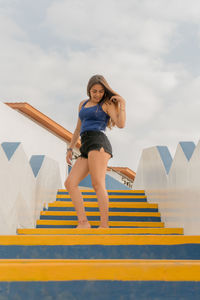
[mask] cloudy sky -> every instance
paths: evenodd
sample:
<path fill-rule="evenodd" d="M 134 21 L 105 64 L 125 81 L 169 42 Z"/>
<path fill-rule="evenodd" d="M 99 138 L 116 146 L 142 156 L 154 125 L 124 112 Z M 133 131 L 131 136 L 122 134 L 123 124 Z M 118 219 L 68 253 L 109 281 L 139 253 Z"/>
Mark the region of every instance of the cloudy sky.
<path fill-rule="evenodd" d="M 39 1 L 27 0 L 0 0 L 0 98 L 2 102 L 27 102 L 72 132 L 75 128 L 78 116 L 78 105 L 82 100 L 87 98 L 86 89 L 89 78 L 95 74 L 103 74 L 112 88 L 122 95 L 127 104 L 127 123 L 124 129 L 115 128 L 111 131 L 107 128 L 107 134 L 112 144 L 114 157 L 109 162 L 109 166 L 117 166 L 128 167 L 136 171 L 142 149 L 158 145 L 167 145 L 173 157 L 179 141 L 193 141 L 198 144 L 200 132 L 200 0 L 103 0 L 99 1 L 89 0 L 43 0 Z"/>

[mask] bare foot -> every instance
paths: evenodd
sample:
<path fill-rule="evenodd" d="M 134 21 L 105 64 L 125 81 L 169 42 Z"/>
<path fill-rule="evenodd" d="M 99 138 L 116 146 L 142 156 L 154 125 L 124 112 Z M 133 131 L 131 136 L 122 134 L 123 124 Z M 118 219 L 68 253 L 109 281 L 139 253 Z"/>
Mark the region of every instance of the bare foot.
<path fill-rule="evenodd" d="M 109 228 L 109 226 L 107 225 L 101 225 L 97 228 Z"/>
<path fill-rule="evenodd" d="M 83 228 L 91 228 L 91 226 L 89 222 L 87 221 L 89 220 L 84 220 L 86 221 L 79 221 L 78 223 L 78 227 L 77 225 L 76 229 Z"/>

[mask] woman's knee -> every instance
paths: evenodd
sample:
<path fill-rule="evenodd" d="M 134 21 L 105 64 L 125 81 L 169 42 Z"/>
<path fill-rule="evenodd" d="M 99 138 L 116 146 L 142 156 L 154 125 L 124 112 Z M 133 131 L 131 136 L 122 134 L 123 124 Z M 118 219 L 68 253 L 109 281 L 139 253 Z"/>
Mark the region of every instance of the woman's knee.
<path fill-rule="evenodd" d="M 64 184 L 67 190 L 71 190 L 75 188 L 77 188 L 78 184 L 73 180 L 72 181 L 69 175 Z"/>
<path fill-rule="evenodd" d="M 66 188 L 67 189 L 68 189 L 69 183 L 69 182 L 68 178 L 67 178 L 64 183 L 64 184 Z"/>
<path fill-rule="evenodd" d="M 92 179 L 92 185 L 95 191 L 96 191 L 100 189 L 105 189 L 105 182 L 102 181 L 97 179 Z"/>

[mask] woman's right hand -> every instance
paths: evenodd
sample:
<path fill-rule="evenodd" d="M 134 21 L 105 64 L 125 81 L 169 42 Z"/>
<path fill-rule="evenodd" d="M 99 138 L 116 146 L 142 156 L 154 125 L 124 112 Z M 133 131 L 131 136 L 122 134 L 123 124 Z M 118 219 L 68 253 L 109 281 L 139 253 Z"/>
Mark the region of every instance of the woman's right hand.
<path fill-rule="evenodd" d="M 66 160 L 68 164 L 72 165 L 72 151 L 70 150 L 71 151 L 67 151 Z"/>

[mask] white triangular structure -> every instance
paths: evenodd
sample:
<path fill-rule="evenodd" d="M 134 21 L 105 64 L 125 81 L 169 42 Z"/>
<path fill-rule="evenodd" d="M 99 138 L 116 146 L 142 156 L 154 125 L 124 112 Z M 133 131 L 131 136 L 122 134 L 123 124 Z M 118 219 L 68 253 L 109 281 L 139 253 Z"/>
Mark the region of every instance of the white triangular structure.
<path fill-rule="evenodd" d="M 161 147 L 152 147 L 143 150 L 134 183 L 134 189 L 138 189 L 142 187 L 146 192 L 149 201 L 158 203 L 161 214 L 166 227 L 184 227 L 184 234 L 200 234 L 200 186 L 199 182 L 200 174 L 200 141 L 197 146 L 192 142 L 180 142 L 177 147 L 175 155 L 170 165 L 169 155 L 160 152 Z"/>

